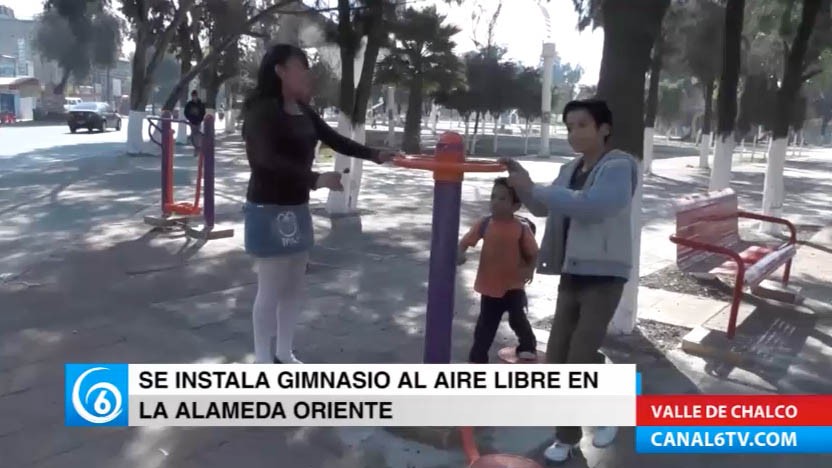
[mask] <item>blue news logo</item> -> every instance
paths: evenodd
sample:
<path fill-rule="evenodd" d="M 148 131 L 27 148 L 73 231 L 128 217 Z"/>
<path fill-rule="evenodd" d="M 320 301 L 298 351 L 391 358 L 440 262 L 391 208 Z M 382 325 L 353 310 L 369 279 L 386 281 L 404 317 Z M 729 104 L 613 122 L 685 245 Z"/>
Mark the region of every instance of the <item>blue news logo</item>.
<path fill-rule="evenodd" d="M 128 426 L 128 364 L 65 364 L 65 426 Z"/>

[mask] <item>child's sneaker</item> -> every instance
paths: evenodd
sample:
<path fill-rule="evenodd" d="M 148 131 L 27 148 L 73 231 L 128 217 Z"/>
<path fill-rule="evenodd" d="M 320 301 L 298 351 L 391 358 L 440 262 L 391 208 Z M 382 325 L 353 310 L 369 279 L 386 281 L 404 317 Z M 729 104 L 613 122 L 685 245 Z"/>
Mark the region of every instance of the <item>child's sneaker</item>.
<path fill-rule="evenodd" d="M 616 437 L 618 429 L 617 427 L 612 427 L 607 426 L 603 427 L 595 427 L 593 434 L 593 446 L 597 448 L 603 448 L 607 447 L 613 443 Z"/>
<path fill-rule="evenodd" d="M 518 360 L 519 359 L 525 361 L 537 361 L 537 354 L 536 352 L 526 351 L 521 351 L 517 353 Z"/>
<path fill-rule="evenodd" d="M 554 443 L 545 449 L 543 455 L 547 462 L 557 464 L 563 463 L 570 459 L 579 449 L 579 444 L 569 444 L 563 443 L 555 439 Z"/>

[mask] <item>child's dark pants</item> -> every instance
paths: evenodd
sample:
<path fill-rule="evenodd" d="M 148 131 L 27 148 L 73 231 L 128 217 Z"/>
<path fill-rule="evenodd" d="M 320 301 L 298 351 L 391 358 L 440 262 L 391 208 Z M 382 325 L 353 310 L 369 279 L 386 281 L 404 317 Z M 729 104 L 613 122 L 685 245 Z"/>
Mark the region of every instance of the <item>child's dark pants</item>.
<path fill-rule="evenodd" d="M 469 363 L 489 363 L 488 353 L 496 334 L 504 312 L 508 311 L 510 327 L 518 337 L 520 343 L 516 352 L 536 352 L 536 339 L 526 314 L 527 310 L 527 298 L 524 289 L 508 290 L 503 297 L 497 298 L 481 295 L 481 308 L 474 332 L 474 342 L 469 355 Z"/>

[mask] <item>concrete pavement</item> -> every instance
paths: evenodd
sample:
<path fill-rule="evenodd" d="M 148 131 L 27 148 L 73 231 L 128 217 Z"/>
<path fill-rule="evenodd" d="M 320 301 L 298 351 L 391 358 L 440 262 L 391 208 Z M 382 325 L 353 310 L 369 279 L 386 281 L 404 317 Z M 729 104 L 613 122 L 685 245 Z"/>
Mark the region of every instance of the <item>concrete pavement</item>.
<path fill-rule="evenodd" d="M 155 213 L 158 194 L 158 160 L 110 155 L 71 160 L 39 171 L 21 170 L 0 174 L 0 210 L 4 217 L 0 261 L 6 271 L 0 289 L 0 451 L 10 467 L 45 466 L 202 467 L 236 465 L 243 466 L 440 468 L 464 466 L 461 449 L 417 444 L 380 429 L 146 429 L 87 430 L 62 427 L 64 361 L 161 362 L 250 362 L 250 311 L 255 290 L 251 263 L 242 251 L 241 205 L 248 176 L 240 142 L 233 136 L 218 149 L 218 209 L 221 224 L 237 229 L 236 237 L 198 245 L 175 235 L 149 234 L 141 215 Z M 429 174 L 366 165 L 361 225 L 335 225 L 327 217 L 315 216 L 319 244 L 314 253 L 308 305 L 297 335 L 299 357 L 309 362 L 420 362 L 431 221 Z M 716 363 L 689 356 L 653 328 L 642 325 L 634 335 L 609 339 L 604 351 L 615 362 L 636 362 L 645 374 L 645 393 L 761 393 L 823 388 L 830 346 L 822 328 L 803 347 L 813 352 L 793 373 L 759 375 L 754 369 L 722 368 Z M 681 158 L 657 159 L 654 178 L 646 179 L 644 205 L 645 223 L 642 276 L 672 265 L 674 251 L 667 238 L 673 223 L 668 209 L 671 197 L 707 186 L 705 176 Z M 720 457 L 714 456 L 640 456 L 633 453 L 632 431 L 625 430 L 613 449 L 601 451 L 585 446 L 585 458 L 567 465 L 612 468 L 680 466 L 782 466 L 798 464 L 814 468 L 828 465 L 829 456 Z M 786 182 L 793 215 L 805 222 L 829 225 L 828 154 L 814 152 L 804 159 L 789 162 Z M 547 428 L 497 429 L 477 431 L 483 449 L 538 456 L 551 434 Z M 461 269 L 457 285 L 454 359 L 464 360 L 476 316 L 477 303 L 472 290 L 475 261 Z M 830 302 L 828 267 L 832 238 L 812 238 L 818 261 L 798 259 L 794 277 L 821 302 Z M 462 224 L 465 228 L 485 212 L 492 176 L 467 177 L 463 193 Z M 538 276 L 529 291 L 534 322 L 544 324 L 554 309 L 556 279 Z M 758 200 L 758 169 L 748 165 L 734 176 L 746 204 Z M 640 303 L 652 311 L 668 301 L 687 301 L 686 297 L 642 288 Z M 190 157 L 176 159 L 180 198 L 187 196 L 194 163 Z M 535 180 L 550 180 L 562 159 L 529 162 Z M 504 326 L 498 341 L 509 344 L 511 334 Z M 318 214 L 326 193 L 314 193 Z M 650 318 L 659 322 L 665 316 L 653 313 Z"/>

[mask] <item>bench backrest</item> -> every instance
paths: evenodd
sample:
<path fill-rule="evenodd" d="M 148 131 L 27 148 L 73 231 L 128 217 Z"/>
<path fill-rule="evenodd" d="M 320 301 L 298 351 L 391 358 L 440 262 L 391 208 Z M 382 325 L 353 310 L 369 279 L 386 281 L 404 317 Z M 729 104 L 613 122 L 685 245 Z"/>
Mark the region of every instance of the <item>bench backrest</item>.
<path fill-rule="evenodd" d="M 705 243 L 729 248 L 740 241 L 738 229 L 738 201 L 736 193 L 730 189 L 720 191 L 691 195 L 678 200 L 674 206 L 676 215 L 676 236 Z M 677 244 L 677 265 L 681 271 L 689 271 L 696 270 L 698 265 L 723 262 L 726 258 L 720 255 L 705 251 L 697 250 Z"/>

